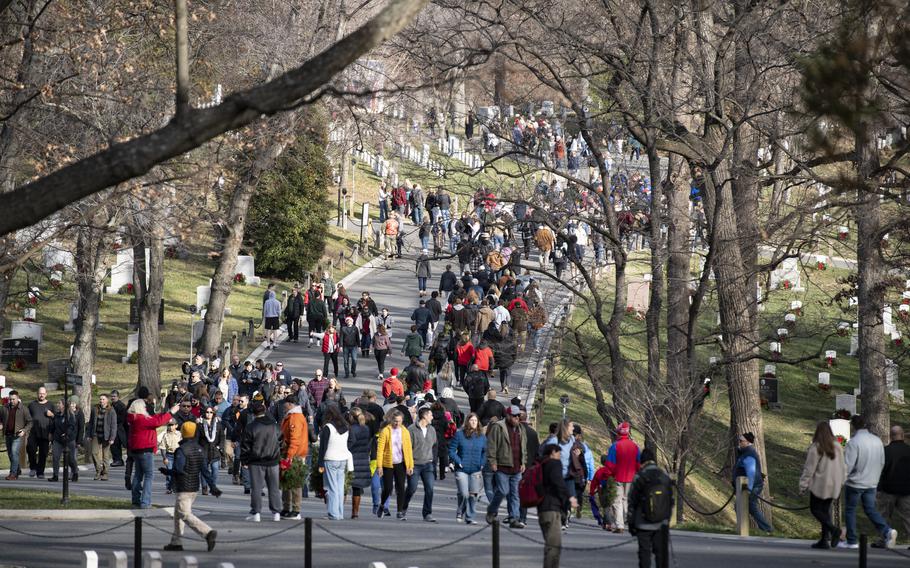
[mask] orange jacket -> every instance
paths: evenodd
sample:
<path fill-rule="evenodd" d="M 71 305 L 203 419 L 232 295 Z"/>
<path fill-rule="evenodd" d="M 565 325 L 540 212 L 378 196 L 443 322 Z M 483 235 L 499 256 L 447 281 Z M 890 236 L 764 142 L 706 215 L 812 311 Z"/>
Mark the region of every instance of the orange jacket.
<path fill-rule="evenodd" d="M 285 458 L 291 458 L 298 457 L 305 458 L 308 454 L 308 426 L 307 421 L 300 407 L 296 406 L 288 411 L 283 420 L 281 426 L 281 432 L 283 437 L 285 448 Z"/>
<path fill-rule="evenodd" d="M 385 378 L 382 384 L 382 393 L 384 398 L 388 399 L 392 392 L 398 396 L 404 396 L 404 389 L 402 384 L 398 378 L 395 375 Z"/>

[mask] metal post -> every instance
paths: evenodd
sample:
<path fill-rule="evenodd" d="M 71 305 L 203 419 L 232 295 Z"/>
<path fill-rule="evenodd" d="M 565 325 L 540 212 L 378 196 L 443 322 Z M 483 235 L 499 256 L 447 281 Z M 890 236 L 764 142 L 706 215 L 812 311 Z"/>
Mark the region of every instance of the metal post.
<path fill-rule="evenodd" d="M 492 524 L 492 568 L 500 568 L 500 524 L 498 520 L 494 520 Z"/>
<path fill-rule="evenodd" d="M 861 533 L 860 537 L 859 548 L 859 568 L 867 568 L 867 562 L 868 544 L 867 535 Z"/>
<path fill-rule="evenodd" d="M 134 517 L 134 560 L 133 564 L 134 568 L 142 568 L 142 517 Z M 133 475 L 139 475 L 135 471 Z"/>
<path fill-rule="evenodd" d="M 305 551 L 304 564 L 305 568 L 312 568 L 312 518 L 306 517 L 304 522 L 305 528 L 305 532 L 304 545 Z"/>
<path fill-rule="evenodd" d="M 742 476 L 736 478 L 735 483 L 735 489 L 736 517 L 737 533 L 741 536 L 749 536 L 749 500 L 748 481 L 746 477 Z"/>

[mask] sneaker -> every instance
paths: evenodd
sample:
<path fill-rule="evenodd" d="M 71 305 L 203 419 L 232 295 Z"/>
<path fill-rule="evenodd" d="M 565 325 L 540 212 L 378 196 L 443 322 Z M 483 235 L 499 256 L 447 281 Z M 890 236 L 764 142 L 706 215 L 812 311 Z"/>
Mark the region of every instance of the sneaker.
<path fill-rule="evenodd" d="M 244 494 L 247 495 L 251 494 L 251 490 L 249 488 L 245 488 L 244 490 Z"/>
<path fill-rule="evenodd" d="M 255 514 L 251 514 L 244 519 L 245 521 L 254 522 L 260 522 L 261 518 L 259 513 L 253 513 Z"/>
<path fill-rule="evenodd" d="M 38 479 L 45 479 L 45 477 L 43 473 L 40 473 L 36 475 L 37 480 Z"/>
<path fill-rule="evenodd" d="M 125 465 L 123 461 L 115 461 L 110 464 L 111 467 L 124 467 L 124 465 Z"/>
<path fill-rule="evenodd" d="M 884 543 L 886 548 L 890 549 L 895 547 L 898 535 L 897 530 L 892 528 L 888 532 L 885 539 L 884 538 Z"/>
<path fill-rule="evenodd" d="M 31 478 L 35 478 L 36 476 L 36 471 L 34 470 L 30 470 L 29 473 L 29 477 Z"/>
<path fill-rule="evenodd" d="M 424 521 L 426 522 L 435 523 L 437 522 L 435 518 L 434 519 L 432 515 L 428 515 L 424 516 Z"/>
<path fill-rule="evenodd" d="M 386 517 L 391 517 L 391 514 L 389 509 L 388 508 L 384 508 L 383 511 L 383 516 Z"/>
<path fill-rule="evenodd" d="M 826 550 L 831 548 L 829 542 L 822 540 L 811 544 L 809 548 L 818 549 L 824 549 Z"/>
<path fill-rule="evenodd" d="M 59 480 L 57 476 L 52 476 L 54 477 L 48 478 L 49 483 L 50 482 L 58 482 Z"/>
<path fill-rule="evenodd" d="M 858 543 L 849 543 L 845 541 L 842 541 L 838 543 L 837 548 L 840 549 L 858 549 L 859 547 Z"/>
<path fill-rule="evenodd" d="M 455 517 L 456 523 L 460 523 L 464 522 L 464 519 L 462 515 L 456 515 L 456 519 Z"/>
<path fill-rule="evenodd" d="M 476 521 L 472 519 L 467 519 L 469 520 L 465 520 L 465 524 L 468 525 L 472 525 L 476 524 Z"/>
<path fill-rule="evenodd" d="M 399 512 L 396 514 L 396 518 L 399 520 L 406 521 L 406 512 Z"/>
<path fill-rule="evenodd" d="M 205 538 L 207 545 L 207 551 L 210 552 L 214 549 L 216 542 L 217 534 L 217 530 L 211 530 L 206 534 Z"/>
<path fill-rule="evenodd" d="M 238 475 L 234 475 L 232 478 L 232 484 L 235 485 L 240 485 L 241 483 L 240 477 Z"/>
<path fill-rule="evenodd" d="M 300 513 L 298 512 L 293 512 L 287 517 L 285 517 L 289 520 L 301 520 L 302 518 Z"/>
<path fill-rule="evenodd" d="M 279 513 L 282 518 L 286 517 L 290 515 L 290 511 L 288 510 L 283 510 Z"/>
<path fill-rule="evenodd" d="M 526 525 L 520 521 L 515 520 L 517 521 L 512 521 L 509 525 L 510 528 L 515 529 L 523 529 L 527 526 Z"/>
<path fill-rule="evenodd" d="M 218 498 L 224 493 L 219 489 L 214 487 L 210 489 L 211 496 L 212 495 L 217 498 Z"/>
<path fill-rule="evenodd" d="M 383 518 L 385 511 L 382 509 L 378 509 L 375 514 L 376 514 L 378 518 Z"/>
<path fill-rule="evenodd" d="M 495 513 L 487 513 L 485 518 L 487 523 L 491 525 L 494 520 L 496 520 L 497 514 Z"/>
<path fill-rule="evenodd" d="M 273 513 L 272 517 L 272 521 L 275 522 L 279 522 L 281 521 L 281 517 L 280 513 Z"/>
<path fill-rule="evenodd" d="M 176 544 L 171 544 L 169 543 L 163 547 L 164 552 L 165 551 L 183 551 L 184 549 L 182 545 Z"/>

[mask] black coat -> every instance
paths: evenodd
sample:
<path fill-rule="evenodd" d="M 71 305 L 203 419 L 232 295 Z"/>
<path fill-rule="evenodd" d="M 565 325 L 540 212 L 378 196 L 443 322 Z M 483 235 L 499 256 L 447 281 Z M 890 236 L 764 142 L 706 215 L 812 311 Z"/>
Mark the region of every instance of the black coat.
<path fill-rule="evenodd" d="M 445 270 L 440 277 L 439 290 L 446 292 L 451 292 L 456 288 L 457 277 L 455 273 L 449 270 Z"/>
<path fill-rule="evenodd" d="M 280 435 L 279 427 L 273 418 L 267 415 L 263 415 L 256 418 L 243 429 L 241 440 L 241 457 L 243 465 L 256 465 L 269 466 L 278 465 L 280 456 L 280 445 L 279 441 Z"/>
<path fill-rule="evenodd" d="M 216 460 L 222 460 L 222 451 L 225 441 L 225 427 L 222 421 L 216 418 L 214 440 L 209 442 L 208 438 L 205 433 L 205 425 L 202 423 L 197 423 L 197 442 L 203 450 L 204 457 L 207 463 Z"/>
<path fill-rule="evenodd" d="M 548 511 L 557 511 L 561 512 L 565 510 L 569 499 L 569 495 L 562 474 L 562 468 L 560 460 L 552 459 L 546 459 L 543 463 L 543 499 L 538 508 L 538 513 Z"/>
<path fill-rule="evenodd" d="M 288 320 L 293 320 L 299 318 L 303 313 L 304 307 L 302 295 L 298 294 L 297 296 L 292 295 L 288 297 L 287 304 L 284 311 L 285 318 Z"/>
<path fill-rule="evenodd" d="M 351 486 L 361 488 L 370 487 L 371 483 L 370 461 L 371 441 L 372 437 L 368 427 L 357 424 L 351 426 L 348 437 L 348 448 L 353 457 L 353 464 L 354 468 Z"/>

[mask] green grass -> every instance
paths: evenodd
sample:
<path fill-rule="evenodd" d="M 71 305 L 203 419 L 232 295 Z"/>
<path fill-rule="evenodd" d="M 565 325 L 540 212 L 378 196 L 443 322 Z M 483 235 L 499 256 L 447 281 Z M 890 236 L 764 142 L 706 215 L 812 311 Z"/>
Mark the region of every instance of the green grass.
<path fill-rule="evenodd" d="M 28 489 L 6 488 L 0 488 L 0 501 L 4 509 L 15 510 L 64 509 L 127 509 L 131 508 L 131 501 L 124 499 L 80 495 L 72 493 L 73 485 L 70 492 L 69 501 L 65 506 L 61 502 L 62 492 Z"/>
<path fill-rule="evenodd" d="M 798 480 L 816 422 L 830 418 L 835 409 L 835 395 L 852 392 L 859 382 L 858 359 L 848 356 L 850 337 L 835 334 L 839 321 L 855 322 L 855 307 L 844 310 L 832 300 L 842 287 L 838 280 L 847 276 L 849 271 L 832 269 L 817 271 L 813 263 L 805 267 L 802 292 L 778 290 L 770 293 L 759 316 L 762 348 L 769 357 L 768 343 L 783 324 L 791 300 L 802 300 L 803 310 L 783 347 L 783 358 L 805 358 L 821 349 L 821 355 L 793 365 L 776 362 L 782 410 L 763 410 L 763 416 L 771 495 L 783 505 L 805 505 L 808 499 L 797 494 Z M 722 372 L 715 376 L 712 396 L 705 405 L 698 428 L 694 466 L 688 478 L 688 498 L 703 510 L 714 510 L 726 500 L 731 491 L 725 450 L 729 421 L 729 406 Z M 570 395 L 569 417 L 585 426 L 586 439 L 596 456 L 605 452 L 609 443 L 607 432 L 596 410 L 590 381 L 571 356 L 573 346 L 563 344 L 563 357 L 555 375 L 556 381 L 548 387 L 539 430 L 545 433 L 548 423 L 561 417 L 560 394 Z M 646 367 L 644 322 L 627 316 L 621 332 L 623 351 L 630 362 L 627 377 L 633 381 L 636 368 L 643 371 Z M 774 510 L 774 522 L 779 536 L 817 538 L 817 523 L 807 511 L 794 512 Z M 703 517 L 686 508 L 687 524 L 707 531 L 711 526 L 732 527 L 735 521 L 731 506 L 715 517 Z M 707 299 L 698 324 L 699 337 L 708 338 L 717 333 L 716 299 L 712 293 Z M 720 356 L 719 348 L 709 342 L 696 350 L 699 369 L 707 369 L 709 356 Z M 910 424 L 910 411 L 906 405 L 892 404 L 892 423 Z M 909 327 L 897 315 L 900 293 L 889 295 L 894 311 L 894 324 L 907 336 Z M 634 256 L 629 268 L 630 274 L 641 274 L 648 268 L 642 254 Z M 817 387 L 817 377 L 820 370 L 831 373 L 831 389 L 826 393 Z M 888 341 L 887 356 L 899 362 L 906 357 L 906 348 L 895 346 Z M 581 328 L 594 346 L 604 345 L 589 322 Z M 837 350 L 837 365 L 829 369 L 824 362 L 824 349 Z M 580 325 L 588 316 L 580 303 L 571 320 L 574 325 Z M 609 377 L 609 359 L 604 359 L 601 373 Z M 759 373 L 763 372 L 765 361 L 759 361 Z"/>

